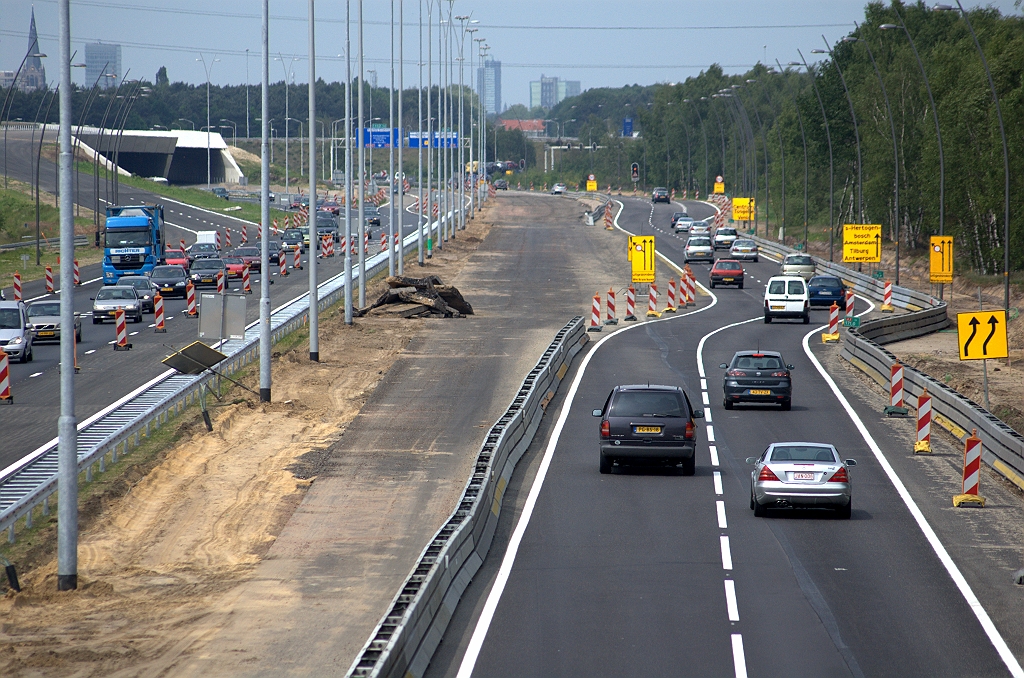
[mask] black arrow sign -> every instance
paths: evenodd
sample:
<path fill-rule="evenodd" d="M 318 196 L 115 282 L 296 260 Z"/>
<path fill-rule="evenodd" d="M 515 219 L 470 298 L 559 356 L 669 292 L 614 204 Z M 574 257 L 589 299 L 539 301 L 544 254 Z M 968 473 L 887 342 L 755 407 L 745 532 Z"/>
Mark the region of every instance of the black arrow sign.
<path fill-rule="evenodd" d="M 987 346 L 989 342 L 993 337 L 996 331 L 996 328 L 1000 321 L 994 315 L 989 318 L 988 323 L 990 326 L 990 332 L 988 336 L 985 340 L 983 344 L 983 355 L 987 355 Z"/>
<path fill-rule="evenodd" d="M 977 327 L 980 323 L 976 317 L 972 317 L 969 323 L 971 326 L 971 333 L 965 342 L 964 347 L 964 353 L 965 357 L 969 357 L 969 347 L 977 332 Z"/>
<path fill-rule="evenodd" d="M 880 258 L 880 244 L 881 236 L 877 234 L 876 234 L 875 238 L 876 244 L 876 257 Z"/>

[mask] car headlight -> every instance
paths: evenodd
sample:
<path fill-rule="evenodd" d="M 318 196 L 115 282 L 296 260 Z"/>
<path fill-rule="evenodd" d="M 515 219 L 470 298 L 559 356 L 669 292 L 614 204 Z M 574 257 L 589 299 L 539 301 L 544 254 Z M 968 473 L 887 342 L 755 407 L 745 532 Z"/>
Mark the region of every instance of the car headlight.
<path fill-rule="evenodd" d="M 24 341 L 24 337 L 20 336 L 19 336 L 12 339 L 8 342 L 8 345 L 19 345 L 23 343 Z"/>
<path fill-rule="evenodd" d="M 132 305 L 128 305 L 124 308 L 127 310 L 135 310 L 137 307 L 137 305 L 133 304 Z"/>
<path fill-rule="evenodd" d="M 185 286 L 187 282 L 183 281 L 179 281 L 174 285 L 177 286 Z"/>

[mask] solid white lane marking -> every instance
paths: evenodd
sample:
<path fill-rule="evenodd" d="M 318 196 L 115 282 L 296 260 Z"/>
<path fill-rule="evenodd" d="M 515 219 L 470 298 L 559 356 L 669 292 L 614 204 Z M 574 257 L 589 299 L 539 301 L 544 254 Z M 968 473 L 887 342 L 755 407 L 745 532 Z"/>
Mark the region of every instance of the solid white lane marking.
<path fill-rule="evenodd" d="M 733 634 L 731 635 L 734 666 L 735 678 L 748 678 L 743 647 L 742 634 Z"/>
<path fill-rule="evenodd" d="M 702 399 L 703 403 L 705 406 L 709 405 L 709 397 L 707 391 L 702 391 Z"/>
<path fill-rule="evenodd" d="M 718 520 L 718 524 L 719 528 L 723 529 L 727 529 L 727 522 L 725 506 L 725 502 L 721 500 L 717 500 L 716 504 Z"/>
<path fill-rule="evenodd" d="M 718 466 L 720 465 L 718 453 L 716 445 L 710 445 L 709 448 L 712 464 L 714 466 Z"/>
<path fill-rule="evenodd" d="M 708 423 L 712 422 L 712 416 L 710 408 L 705 408 L 705 419 Z"/>
<path fill-rule="evenodd" d="M 738 622 L 739 620 L 738 606 L 735 588 L 735 584 L 734 580 L 728 579 L 724 581 L 728 616 L 730 622 Z"/>
<path fill-rule="evenodd" d="M 89 350 L 84 353 L 85 355 L 89 355 L 95 353 L 96 351 L 96 349 L 93 349 Z"/>
<path fill-rule="evenodd" d="M 803 338 L 804 351 L 844 409 L 894 487 L 965 600 L 1012 676 L 1016 678 L 1024 678 L 1024 670 L 1009 648 L 999 631 L 969 584 L 877 443 L 843 393 L 809 348 L 809 337 L 827 327 L 823 325 L 805 334 Z M 871 300 L 858 296 L 869 304 L 870 308 L 858 316 L 869 312 L 875 307 Z"/>
<path fill-rule="evenodd" d="M 714 429 L 712 425 L 707 425 L 707 437 L 709 442 L 714 442 L 715 440 Z"/>
<path fill-rule="evenodd" d="M 728 536 L 722 535 L 720 539 L 723 569 L 732 571 L 733 567 L 729 538 Z"/>
<path fill-rule="evenodd" d="M 723 488 L 721 476 L 721 471 L 713 471 L 713 479 L 714 487 L 716 495 L 723 495 Z"/>
<path fill-rule="evenodd" d="M 42 375 L 44 373 L 40 372 L 37 372 L 30 375 L 29 374 L 29 378 L 34 378 Z"/>

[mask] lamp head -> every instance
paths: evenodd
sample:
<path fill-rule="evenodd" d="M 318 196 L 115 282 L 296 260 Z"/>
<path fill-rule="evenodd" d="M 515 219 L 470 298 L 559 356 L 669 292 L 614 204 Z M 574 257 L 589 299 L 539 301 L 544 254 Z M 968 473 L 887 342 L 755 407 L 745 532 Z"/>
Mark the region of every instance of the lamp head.
<path fill-rule="evenodd" d="M 810 53 L 815 54 L 830 54 L 830 51 L 818 48 L 810 49 Z"/>
<path fill-rule="evenodd" d="M 882 24 L 878 27 L 882 30 L 890 30 L 899 28 L 900 27 L 894 24 Z"/>

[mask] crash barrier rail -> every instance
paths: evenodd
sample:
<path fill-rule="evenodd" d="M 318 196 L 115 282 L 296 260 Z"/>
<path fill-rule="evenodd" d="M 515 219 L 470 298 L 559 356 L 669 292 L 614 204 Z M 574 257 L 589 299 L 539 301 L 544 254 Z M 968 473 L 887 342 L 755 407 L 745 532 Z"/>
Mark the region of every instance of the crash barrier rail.
<path fill-rule="evenodd" d="M 86 483 L 92 480 L 93 469 L 98 463 L 100 472 L 105 471 L 108 455 L 113 463 L 139 445 L 142 439 L 201 398 L 201 389 L 209 384 L 219 385 L 219 378 L 211 374 L 197 376 L 181 374 L 168 370 L 79 424 L 77 450 L 79 471 L 86 473 Z M 33 510 L 42 503 L 43 516 L 49 512 L 48 498 L 57 490 L 57 442 L 55 438 L 0 472 L 0 530 L 8 529 L 8 541 L 14 543 L 16 521 L 25 518 L 27 528 L 31 528 Z M 217 348 L 228 357 L 216 367 L 219 373 L 230 375 L 259 360 L 259 320 L 247 325 L 243 340 L 224 340 Z M 272 343 L 308 323 L 309 300 L 307 292 L 287 302 L 271 314 Z M 343 271 L 318 285 L 319 299 L 318 308 L 322 311 L 342 299 L 345 292 Z M 366 258 L 367 279 L 388 268 L 387 251 Z M 402 240 L 402 254 L 416 250 L 418 233 L 412 232 Z M 353 267 L 353 282 L 359 279 L 359 268 Z"/>
<path fill-rule="evenodd" d="M 29 240 L 24 240 L 20 242 L 4 244 L 0 245 L 0 251 L 17 250 L 17 249 L 35 247 L 36 243 L 36 239 L 34 237 Z M 60 238 L 41 238 L 39 241 L 40 246 L 60 245 Z M 75 236 L 74 243 L 75 247 L 88 244 L 90 239 L 86 236 Z"/>
<path fill-rule="evenodd" d="M 917 398 L 926 387 L 932 398 L 932 419 L 962 441 L 967 438 L 974 428 L 983 445 L 982 458 L 989 466 L 1024 490 L 1024 437 L 983 407 L 937 380 L 908 366 L 904 366 L 904 397 L 909 404 L 916 404 Z M 906 309 L 907 313 L 865 322 L 858 328 L 849 328 L 839 354 L 888 391 L 892 365 L 899 360 L 882 345 L 931 333 L 945 328 L 949 323 L 946 304 L 925 293 L 894 285 L 892 289 L 893 305 Z M 819 271 L 836 275 L 851 283 L 855 291 L 878 300 L 883 299 L 884 283 L 842 266 L 814 257 Z M 761 250 L 783 255 L 797 252 L 792 249 L 755 236 Z"/>
<path fill-rule="evenodd" d="M 415 566 L 347 673 L 351 678 L 423 676 L 462 595 L 486 557 L 501 513 L 503 495 L 516 465 L 532 441 L 546 408 L 575 355 L 586 342 L 584 317 L 578 315 L 559 331 L 536 365 L 528 374 L 507 410 L 489 430 L 478 454 L 473 472 L 453 513 L 427 544 Z"/>
<path fill-rule="evenodd" d="M 603 201 L 599 206 L 590 211 L 585 211 L 584 215 L 584 219 L 587 226 L 592 226 L 596 224 L 598 219 L 603 218 L 606 211 L 612 208 L 612 203 L 611 196 L 603 194 L 590 192 L 585 192 L 576 197 L 578 200 L 583 198 L 598 199 Z"/>

